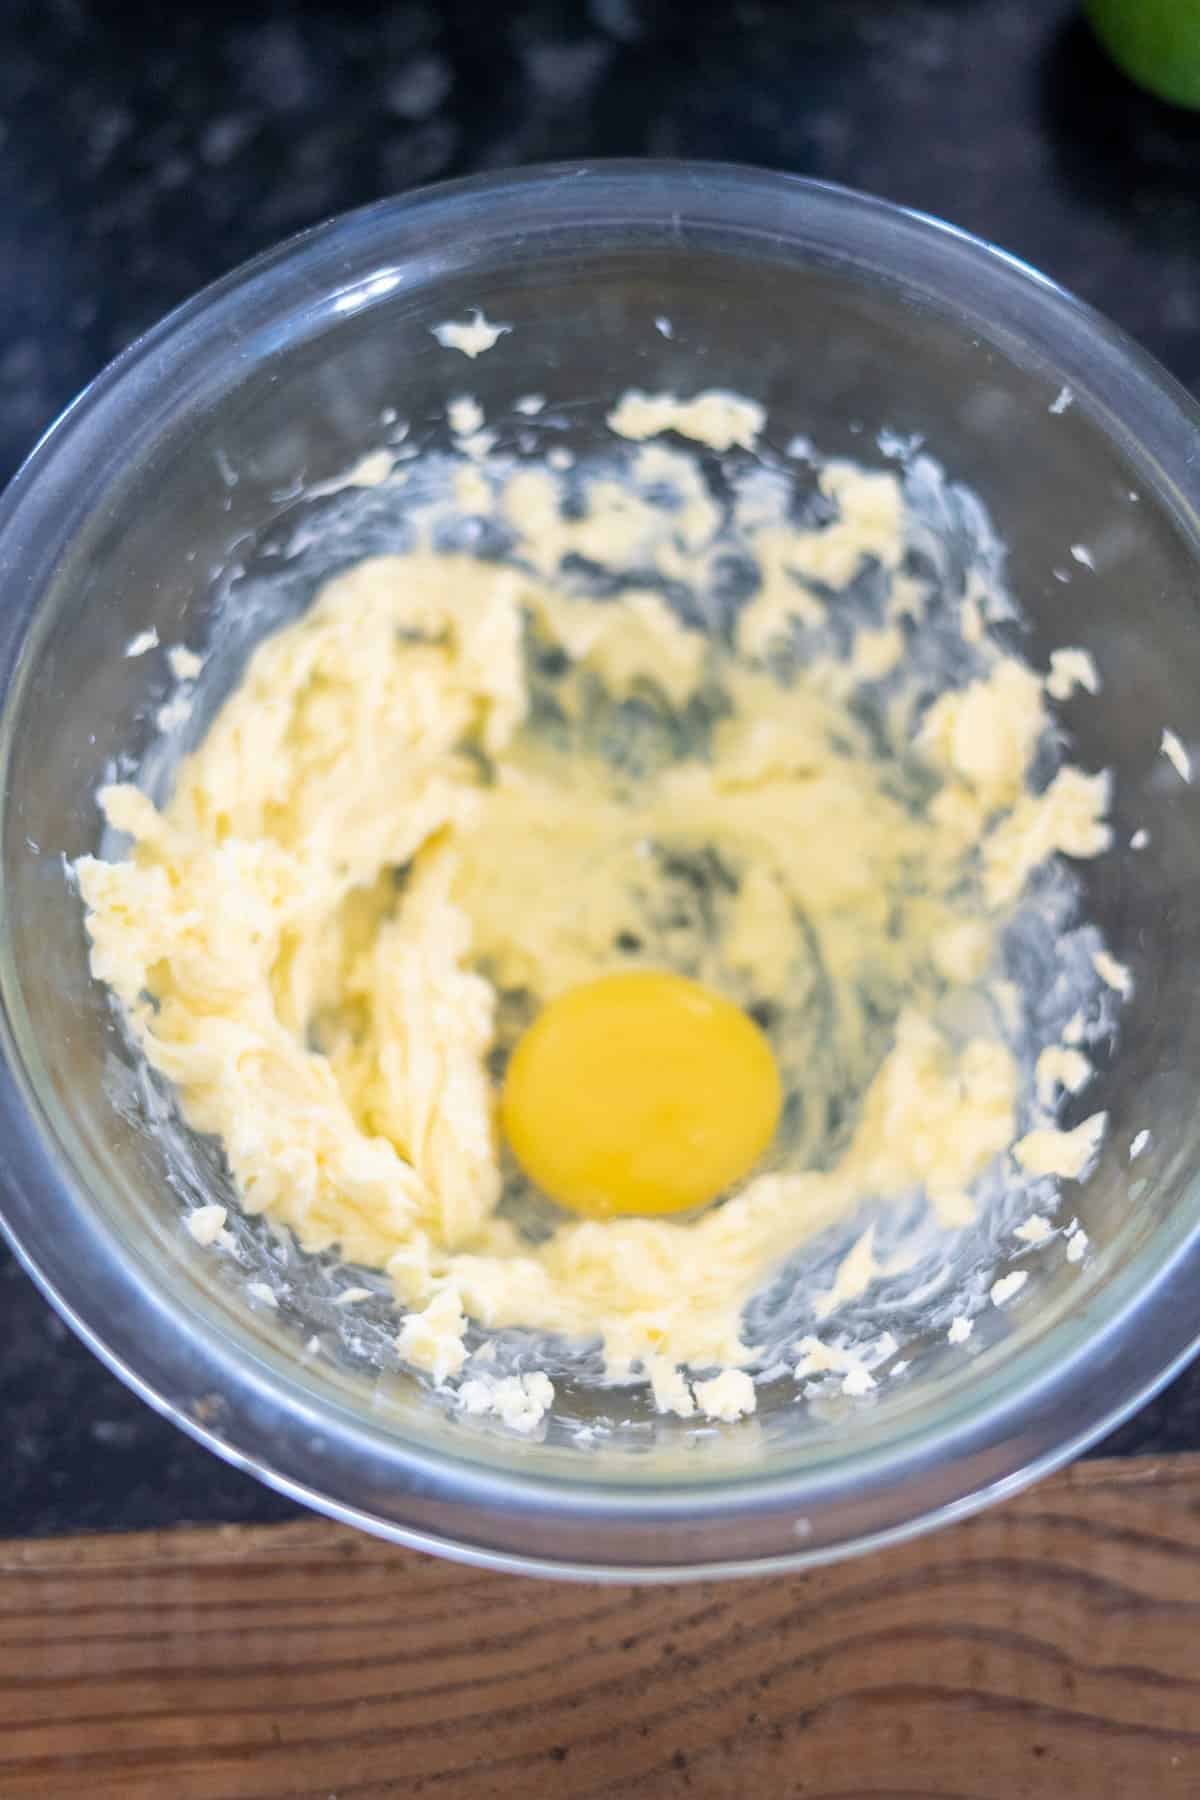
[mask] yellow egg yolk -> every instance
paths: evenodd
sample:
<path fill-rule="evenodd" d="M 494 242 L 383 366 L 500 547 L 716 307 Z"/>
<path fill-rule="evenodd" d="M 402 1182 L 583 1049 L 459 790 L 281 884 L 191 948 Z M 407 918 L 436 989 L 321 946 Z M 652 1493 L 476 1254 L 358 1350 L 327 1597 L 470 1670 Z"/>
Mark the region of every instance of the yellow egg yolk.
<path fill-rule="evenodd" d="M 502 1123 L 511 1148 L 526 1173 L 547 1195 L 576 1212 L 594 1218 L 677 1213 L 711 1201 L 747 1174 L 772 1140 L 782 1105 L 782 1087 L 771 1048 L 761 1029 L 736 1005 L 698 983 L 665 971 L 616 972 L 571 989 L 549 1003 L 520 1041 L 509 1064 L 502 1100 Z"/>

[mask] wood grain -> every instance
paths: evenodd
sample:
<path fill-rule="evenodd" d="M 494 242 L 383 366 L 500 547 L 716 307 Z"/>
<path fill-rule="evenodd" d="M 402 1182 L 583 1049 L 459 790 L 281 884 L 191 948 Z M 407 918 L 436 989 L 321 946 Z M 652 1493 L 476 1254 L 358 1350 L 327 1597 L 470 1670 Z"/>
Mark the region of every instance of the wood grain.
<path fill-rule="evenodd" d="M 319 1522 L 0 1545 L 0 1796 L 83 1796 L 92 1800 L 321 1800 L 420 1795 L 456 1800 L 601 1796 L 834 1800 L 1102 1800 L 1200 1796 L 1200 1457 L 1084 1464 L 979 1519 L 907 1546 L 804 1576 L 648 1589 L 545 1583 L 454 1567 Z"/>

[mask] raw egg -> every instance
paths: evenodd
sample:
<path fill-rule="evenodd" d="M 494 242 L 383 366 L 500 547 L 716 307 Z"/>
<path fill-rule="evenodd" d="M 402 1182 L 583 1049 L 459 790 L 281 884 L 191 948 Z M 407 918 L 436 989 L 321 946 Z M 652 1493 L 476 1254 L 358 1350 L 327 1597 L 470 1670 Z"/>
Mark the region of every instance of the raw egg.
<path fill-rule="evenodd" d="M 548 1003 L 519 1042 L 509 1064 L 501 1105 L 503 1130 L 518 1161 L 535 1184 L 560 1204 L 591 1218 L 678 1213 L 711 1201 L 747 1174 L 768 1146 L 778 1123 L 783 1097 L 777 1065 L 765 1034 L 738 1006 L 697 982 L 667 972 L 625 970 L 572 988 Z"/>

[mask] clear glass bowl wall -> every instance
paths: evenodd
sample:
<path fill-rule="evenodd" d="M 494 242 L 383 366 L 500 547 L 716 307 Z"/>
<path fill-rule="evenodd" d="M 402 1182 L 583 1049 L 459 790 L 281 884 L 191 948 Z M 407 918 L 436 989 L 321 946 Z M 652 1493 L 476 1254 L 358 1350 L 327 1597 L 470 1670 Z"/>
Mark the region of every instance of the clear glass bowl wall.
<path fill-rule="evenodd" d="M 40 446 L 0 506 L 3 809 L 4 1221 L 27 1264 L 81 1334 L 150 1401 L 221 1453 L 323 1510 L 418 1544 L 526 1569 L 645 1577 L 815 1561 L 956 1515 L 1063 1459 L 1145 1398 L 1192 1349 L 1198 1289 L 1200 1012 L 1190 998 L 1200 930 L 1200 801 L 1158 754 L 1162 725 L 1192 736 L 1200 687 L 1197 413 L 1189 398 L 1112 328 L 1019 264 L 940 225 L 846 192 L 745 170 L 683 165 L 602 165 L 483 178 L 385 204 L 319 229 L 246 268 L 174 315 L 103 375 Z M 626 386 L 680 391 L 729 386 L 768 407 L 772 445 L 803 432 L 827 455 L 862 456 L 881 427 L 919 435 L 947 471 L 979 492 L 1009 550 L 1009 579 L 1032 627 L 1024 649 L 1038 663 L 1059 644 L 1086 644 L 1107 674 L 1103 693 L 1069 712 L 1079 761 L 1115 770 L 1118 842 L 1144 826 L 1150 847 L 1106 857 L 1087 873 L 1087 911 L 1137 978 L 1117 1057 L 1088 1095 L 1113 1121 L 1102 1166 L 1071 1200 L 1094 1246 L 1084 1268 L 1044 1255 L 1016 1306 L 984 1322 L 970 1353 L 917 1343 L 907 1380 L 816 1418 L 797 1404 L 790 1379 L 764 1388 L 758 1418 L 714 1433 L 648 1415 L 585 1452 L 571 1427 L 612 1399 L 568 1387 L 544 1444 L 463 1420 L 403 1373 L 380 1373 L 368 1323 L 320 1358 L 300 1354 L 314 1330 L 339 1340 L 299 1258 L 288 1271 L 292 1300 L 275 1314 L 248 1307 L 241 1277 L 188 1239 L 156 1139 L 129 1119 L 129 1052 L 89 971 L 78 900 L 63 863 L 98 843 L 97 785 L 118 757 L 143 753 L 163 691 L 160 663 L 123 655 L 136 632 L 200 646 L 231 568 L 261 569 L 296 516 L 298 485 L 330 479 L 379 443 L 384 405 L 411 421 L 415 442 L 443 446 L 448 395 L 471 391 L 503 432 L 529 428 L 511 403 L 533 390 L 570 423 L 554 440 L 583 453 L 605 442 L 604 414 Z M 498 350 L 471 363 L 437 348 L 429 326 L 477 308 L 514 326 Z M 281 615 L 249 608 L 222 678 Z M 1053 574 L 1077 543 L 1103 547 L 1095 572 L 1064 585 Z M 1144 1128 L 1151 1146 L 1132 1169 L 1127 1145 Z M 227 1198 L 218 1161 L 207 1157 L 213 1198 Z"/>

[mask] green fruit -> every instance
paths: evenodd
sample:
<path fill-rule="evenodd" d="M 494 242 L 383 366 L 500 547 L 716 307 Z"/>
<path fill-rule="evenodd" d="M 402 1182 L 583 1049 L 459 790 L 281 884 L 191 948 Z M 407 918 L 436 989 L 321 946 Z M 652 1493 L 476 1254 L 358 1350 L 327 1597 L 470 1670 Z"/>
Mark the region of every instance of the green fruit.
<path fill-rule="evenodd" d="M 1174 104 L 1200 108 L 1200 0 L 1088 0 L 1087 11 L 1097 36 L 1117 64 L 1136 82 Z"/>

